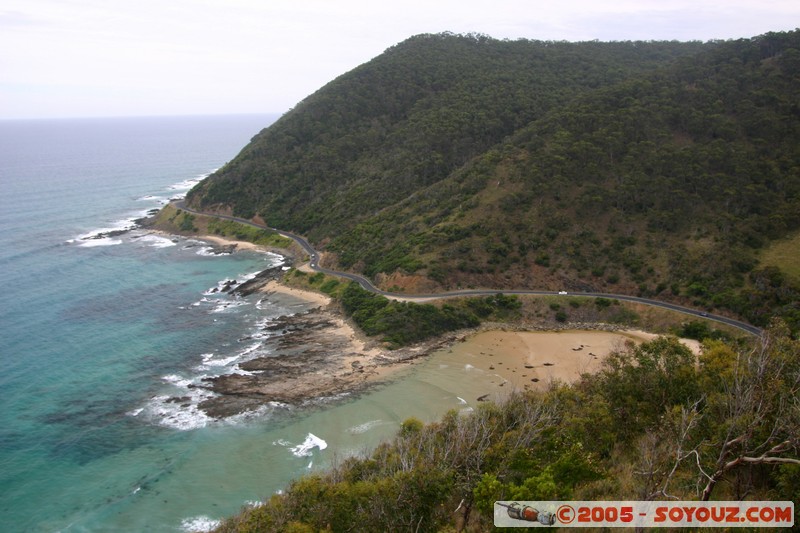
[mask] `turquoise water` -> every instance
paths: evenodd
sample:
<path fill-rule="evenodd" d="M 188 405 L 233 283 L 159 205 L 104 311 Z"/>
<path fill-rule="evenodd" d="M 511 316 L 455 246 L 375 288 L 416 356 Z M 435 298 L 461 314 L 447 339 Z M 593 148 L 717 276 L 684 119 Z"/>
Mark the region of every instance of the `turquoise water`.
<path fill-rule="evenodd" d="M 215 311 L 215 303 L 200 302 L 203 292 L 227 277 L 246 276 L 276 260 L 263 254 L 210 255 L 200 243 L 172 240 L 135 232 L 112 238 L 83 240 L 100 230 L 128 227 L 133 219 L 186 191 L 192 183 L 229 159 L 274 116 L 0 122 L 0 266 L 4 287 L 0 319 L 0 531 L 80 530 L 103 526 L 106 514 L 175 464 L 196 436 L 181 430 L 181 412 L 159 412 L 151 397 L 170 392 L 163 376 L 186 374 L 199 355 L 220 349 L 249 324 L 234 312 Z M 130 416 L 139 409 L 145 409 L 139 417 Z"/>
<path fill-rule="evenodd" d="M 184 193 L 194 183 L 233 157 L 273 116 L 203 117 L 0 122 L 0 271 L 4 285 L 0 323 L 0 531 L 205 531 L 220 519 L 285 487 L 289 480 L 366 449 L 395 432 L 401 420 L 414 415 L 429 421 L 450 408 L 467 409 L 468 364 L 428 362 L 401 374 L 402 378 L 363 394 L 324 399 L 301 406 L 268 405 L 254 412 L 221 421 L 209 420 L 196 407 L 209 393 L 194 387 L 207 376 L 236 371 L 236 362 L 266 349 L 260 331 L 274 317 L 304 310 L 309 305 L 289 297 L 259 296 L 239 300 L 210 291 L 226 279 L 240 279 L 281 261 L 278 256 L 252 252 L 216 255 L 203 242 L 133 230 L 122 235 L 102 236 L 109 230 L 130 227 L 134 219 Z"/>

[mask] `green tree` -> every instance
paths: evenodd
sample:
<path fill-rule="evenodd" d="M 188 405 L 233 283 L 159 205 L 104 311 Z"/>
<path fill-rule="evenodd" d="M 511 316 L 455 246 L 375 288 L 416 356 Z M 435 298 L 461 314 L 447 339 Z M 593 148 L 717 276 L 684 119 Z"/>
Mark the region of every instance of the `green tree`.
<path fill-rule="evenodd" d="M 662 414 L 673 406 L 692 403 L 701 397 L 695 367 L 695 355 L 675 337 L 660 337 L 654 340 L 637 345 L 630 345 L 624 349 L 612 352 L 603 363 L 599 376 L 601 393 L 611 407 L 620 434 L 627 437 L 657 425 Z"/>

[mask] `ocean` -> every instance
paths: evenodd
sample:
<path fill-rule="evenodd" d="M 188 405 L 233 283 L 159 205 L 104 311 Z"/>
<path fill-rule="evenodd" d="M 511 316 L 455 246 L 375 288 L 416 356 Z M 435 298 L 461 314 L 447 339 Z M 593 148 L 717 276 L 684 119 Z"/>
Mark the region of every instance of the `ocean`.
<path fill-rule="evenodd" d="M 209 244 L 190 238 L 154 234 L 135 227 L 134 221 L 176 197 L 236 155 L 251 137 L 278 117 L 265 115 L 232 116 L 0 121 L 0 271 L 4 287 L 0 321 L 0 529 L 5 532 L 208 531 L 221 519 L 286 487 L 290 480 L 350 455 L 363 453 L 398 430 L 400 422 L 411 415 L 430 421 L 450 409 L 471 410 L 464 396 L 480 389 L 481 383 L 463 393 L 471 366 L 429 361 L 400 373 L 393 382 L 364 393 L 325 398 L 299 406 L 272 404 L 230 419 L 210 420 L 196 406 L 211 393 L 199 387 L 204 377 L 237 371 L 236 363 L 260 348 L 265 324 L 278 316 L 305 311 L 311 304 L 285 296 L 234 297 L 214 290 L 229 279 L 243 280 L 268 267 L 281 264 L 280 255 L 247 251 L 219 255 Z"/>

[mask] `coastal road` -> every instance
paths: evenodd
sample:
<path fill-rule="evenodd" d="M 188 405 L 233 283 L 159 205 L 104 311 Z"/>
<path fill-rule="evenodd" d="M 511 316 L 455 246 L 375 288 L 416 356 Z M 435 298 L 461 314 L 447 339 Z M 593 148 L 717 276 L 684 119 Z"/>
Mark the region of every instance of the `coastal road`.
<path fill-rule="evenodd" d="M 498 294 L 548 296 L 570 295 L 621 300 L 663 308 L 693 316 L 726 324 L 757 336 L 762 335 L 762 330 L 750 324 L 730 318 L 662 301 L 621 294 L 590 292 L 579 292 L 569 293 L 562 291 L 477 289 L 452 291 L 430 294 L 412 294 L 387 292 L 376 287 L 366 277 L 353 273 L 331 270 L 319 265 L 319 254 L 304 237 L 285 231 L 259 224 L 252 221 L 228 215 L 201 212 L 185 206 L 185 200 L 172 201 L 173 206 L 189 213 L 229 220 L 257 228 L 272 231 L 293 240 L 304 249 L 310 259 L 309 265 L 312 270 L 326 274 L 351 280 L 357 283 L 366 290 L 389 298 L 416 301 L 469 296 L 489 296 Z"/>

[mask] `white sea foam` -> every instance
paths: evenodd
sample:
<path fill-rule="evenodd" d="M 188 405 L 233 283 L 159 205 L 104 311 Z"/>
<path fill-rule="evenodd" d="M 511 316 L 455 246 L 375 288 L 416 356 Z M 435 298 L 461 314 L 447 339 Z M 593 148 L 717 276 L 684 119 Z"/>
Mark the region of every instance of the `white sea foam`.
<path fill-rule="evenodd" d="M 98 239 L 103 238 L 102 235 L 119 231 L 127 231 L 133 229 L 135 226 L 132 220 L 124 220 L 122 221 L 118 221 L 114 226 L 103 228 L 99 228 L 77 236 L 76 240 L 81 240 L 81 241 Z"/>
<path fill-rule="evenodd" d="M 204 413 L 198 409 L 196 404 L 197 398 L 190 398 L 186 404 L 180 403 L 173 397 L 166 395 L 152 397 L 143 409 L 144 416 L 153 423 L 168 428 L 185 431 L 204 427 L 209 424 L 212 420 Z"/>
<path fill-rule="evenodd" d="M 297 457 L 310 457 L 315 447 L 323 451 L 327 446 L 327 442 L 316 436 L 311 433 L 308 433 L 304 442 L 296 446 L 290 448 L 290 451 Z"/>
<path fill-rule="evenodd" d="M 348 432 L 352 434 L 361 434 L 365 433 L 370 430 L 381 425 L 387 424 L 388 423 L 379 419 L 370 421 L 348 428 Z"/>
<path fill-rule="evenodd" d="M 464 399 L 460 397 L 456 397 L 462 405 L 466 405 L 468 402 Z"/>
<path fill-rule="evenodd" d="M 168 238 L 155 235 L 145 235 L 138 240 L 145 242 L 150 246 L 156 248 L 163 248 L 175 246 L 176 244 L 174 241 Z"/>
<path fill-rule="evenodd" d="M 269 319 L 261 320 L 257 321 L 253 326 L 254 330 L 252 334 L 248 337 L 254 340 L 261 340 L 268 339 L 278 333 L 265 329 L 269 326 L 275 322 L 270 318 Z M 264 309 L 256 307 L 259 311 L 263 311 Z M 269 309 L 268 307 L 265 309 Z"/>
<path fill-rule="evenodd" d="M 469 371 L 474 369 L 475 367 L 473 365 L 469 364 L 465 364 L 464 369 L 465 371 Z"/>
<path fill-rule="evenodd" d="M 215 313 L 221 313 L 237 307 L 243 306 L 248 304 L 248 302 L 244 300 L 235 300 L 224 298 L 211 298 L 204 296 L 204 297 L 190 305 L 193 307 L 198 307 L 202 306 L 211 307 L 208 312 Z"/>
<path fill-rule="evenodd" d="M 250 273 L 242 274 L 235 278 L 226 278 L 217 282 L 216 286 L 206 290 L 203 294 L 207 296 L 219 294 L 226 294 L 222 291 L 226 288 L 231 289 L 237 287 L 243 283 L 256 277 L 260 271 Z M 219 254 L 210 254 L 214 256 Z"/>
<path fill-rule="evenodd" d="M 235 286 L 239 283 L 237 280 L 226 278 L 226 279 L 219 281 L 216 286 L 208 289 L 202 294 L 209 296 L 213 294 L 217 294 L 222 293 L 225 288 L 227 287 L 231 288 Z"/>
<path fill-rule="evenodd" d="M 130 213 L 128 217 L 112 222 L 110 226 L 95 229 L 68 240 L 67 243 L 79 243 L 79 245 L 84 247 L 105 246 L 120 244 L 123 242 L 115 238 L 120 234 L 117 232 L 127 232 L 136 229 L 138 225 L 137 221 L 142 218 L 148 215 L 149 210 Z"/>
<path fill-rule="evenodd" d="M 88 248 L 94 247 L 109 246 L 117 245 L 122 244 L 123 241 L 119 239 L 107 238 L 91 238 L 87 240 L 83 240 L 78 246 Z"/>
<path fill-rule="evenodd" d="M 263 370 L 249 371 L 243 369 L 237 364 L 229 369 L 228 373 L 233 374 L 237 374 L 245 376 L 252 376 L 260 374 L 264 372 Z"/>
<path fill-rule="evenodd" d="M 226 418 L 221 422 L 226 425 L 231 425 L 235 426 L 250 420 L 262 420 L 275 410 L 274 406 L 270 403 L 269 404 L 263 405 L 255 409 L 245 411 L 240 413 Z"/>
<path fill-rule="evenodd" d="M 215 396 L 212 392 L 204 389 L 190 386 L 199 384 L 207 375 L 199 375 L 191 379 L 186 378 L 176 374 L 168 374 L 160 379 L 178 389 L 172 394 L 161 394 L 153 397 L 142 407 L 128 412 L 130 416 L 139 416 L 155 424 L 170 428 L 184 431 L 204 427 L 213 420 L 198 408 L 199 403 Z"/>
<path fill-rule="evenodd" d="M 276 332 L 268 331 L 260 330 L 262 331 L 257 331 L 253 333 L 250 337 L 254 340 L 266 340 L 278 334 Z"/>
<path fill-rule="evenodd" d="M 207 516 L 196 516 L 198 517 L 187 518 L 181 521 L 181 529 L 186 532 L 191 533 L 204 533 L 209 532 L 220 526 L 221 522 L 220 520 L 213 519 Z"/>
<path fill-rule="evenodd" d="M 138 226 L 137 220 L 148 215 L 149 209 L 144 210 L 138 210 L 130 212 L 123 218 L 110 222 L 110 226 L 95 229 L 88 232 L 77 237 L 78 239 L 83 240 L 92 239 L 107 233 L 121 231 L 129 231 L 137 228 Z"/>
<path fill-rule="evenodd" d="M 202 400 L 212 398 L 213 394 L 207 391 L 200 391 L 196 390 L 190 393 L 188 402 L 184 403 L 176 400 L 176 398 L 168 396 L 157 396 L 151 399 L 146 409 L 157 424 L 168 428 L 185 431 L 206 427 L 213 420 L 197 407 Z"/>
<path fill-rule="evenodd" d="M 322 396 L 317 398 L 313 398 L 305 400 L 302 403 L 303 406 L 316 406 L 329 404 L 338 402 L 342 400 L 351 396 L 351 392 L 344 392 L 329 396 Z"/>
<path fill-rule="evenodd" d="M 204 174 L 194 178 L 190 178 L 174 184 L 173 184 L 166 188 L 171 191 L 187 191 L 200 182 L 210 174 Z"/>
<path fill-rule="evenodd" d="M 169 374 L 171 375 L 166 375 L 161 378 L 164 382 L 170 383 L 182 388 L 187 388 L 192 382 L 192 380 L 184 378 L 176 374 Z"/>
<path fill-rule="evenodd" d="M 221 359 L 215 359 L 211 358 L 204 360 L 203 365 L 207 367 L 223 367 L 227 366 L 238 359 L 239 357 L 238 355 L 234 355 L 229 357 Z"/>
<path fill-rule="evenodd" d="M 237 356 L 243 358 L 254 352 L 256 350 L 262 346 L 263 345 L 259 342 L 260 343 L 255 343 L 246 348 L 240 352 Z"/>
<path fill-rule="evenodd" d="M 137 202 L 153 202 L 159 205 L 166 205 L 170 200 L 169 198 L 164 196 L 150 195 L 146 195 L 136 199 Z"/>
<path fill-rule="evenodd" d="M 274 325 L 276 322 L 276 318 L 273 316 L 268 316 L 256 321 L 255 326 L 256 328 L 261 329 Z M 265 309 L 270 309 L 270 310 L 274 309 L 273 304 L 267 302 L 264 306 Z M 280 309 L 278 313 L 280 315 L 284 314 Z"/>
<path fill-rule="evenodd" d="M 199 248 L 196 253 L 198 255 L 206 257 L 216 257 L 220 255 L 221 254 L 214 253 L 214 248 L 209 246 L 205 246 L 200 248 Z"/>
<path fill-rule="evenodd" d="M 230 309 L 242 306 L 247 304 L 247 302 L 242 300 L 215 300 L 215 307 L 210 312 L 217 313 L 225 312 Z"/>
<path fill-rule="evenodd" d="M 237 279 L 238 282 L 241 283 L 248 281 L 255 278 L 261 271 L 250 272 L 252 273 L 241 274 Z"/>

